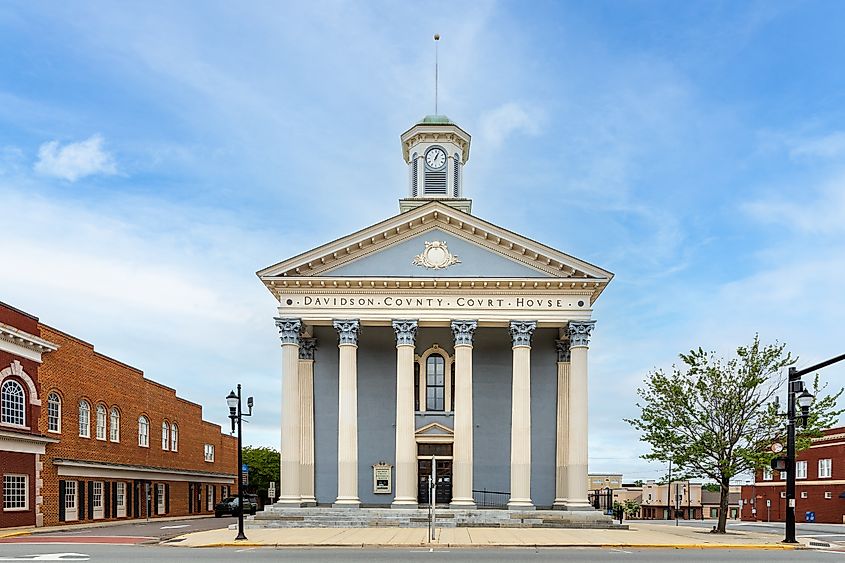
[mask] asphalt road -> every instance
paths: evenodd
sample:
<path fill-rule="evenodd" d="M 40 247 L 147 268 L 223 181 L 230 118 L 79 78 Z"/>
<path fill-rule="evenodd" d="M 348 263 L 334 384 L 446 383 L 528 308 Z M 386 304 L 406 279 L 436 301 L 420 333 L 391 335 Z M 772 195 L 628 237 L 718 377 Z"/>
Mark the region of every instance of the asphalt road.
<path fill-rule="evenodd" d="M 433 561 L 468 562 L 504 562 L 523 561 L 540 563 L 557 561 L 590 562 L 620 561 L 633 563 L 687 561 L 709 563 L 720 560 L 757 562 L 802 561 L 814 562 L 843 560 L 845 553 L 811 551 L 699 550 L 683 550 L 671 549 L 653 550 L 582 548 L 560 549 L 433 549 L 313 549 L 231 548 L 195 549 L 160 546 L 115 546 L 97 545 L 59 546 L 6 544 L 0 546 L 0 561 L 83 561 L 106 562 L 124 561 L 141 562 L 175 562 L 200 560 L 217 561 L 276 561 L 280 559 L 309 562 L 336 561 L 346 563 L 369 563 L 402 561 L 406 563 Z"/>

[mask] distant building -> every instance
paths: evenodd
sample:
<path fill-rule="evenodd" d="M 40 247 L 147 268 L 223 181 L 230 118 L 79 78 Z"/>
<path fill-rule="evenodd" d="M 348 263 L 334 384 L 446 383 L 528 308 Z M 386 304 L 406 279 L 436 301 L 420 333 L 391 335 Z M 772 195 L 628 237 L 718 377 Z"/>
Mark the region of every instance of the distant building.
<path fill-rule="evenodd" d="M 657 484 L 654 480 L 649 480 L 643 485 L 642 492 L 641 517 L 645 519 L 674 519 L 676 509 L 678 519 L 702 519 L 702 485 L 698 483 L 692 483 L 688 481 L 671 481 L 671 493 L 669 484 Z"/>
<path fill-rule="evenodd" d="M 845 523 L 845 426 L 827 429 L 822 437 L 814 438 L 810 447 L 796 455 L 796 502 L 795 517 L 797 522 Z M 756 472 L 754 484 L 742 486 L 741 501 L 741 518 L 745 521 L 784 521 L 786 509 L 786 472 L 766 470 Z"/>
<path fill-rule="evenodd" d="M 721 491 L 714 491 L 702 490 L 701 495 L 701 500 L 704 518 L 716 519 L 719 517 L 719 513 L 721 498 Z M 735 519 L 739 518 L 739 507 L 740 491 L 731 487 L 729 492 L 728 519 Z"/>
<path fill-rule="evenodd" d="M 588 490 L 592 491 L 609 488 L 614 489 L 620 488 L 622 485 L 623 474 L 599 473 L 590 473 L 588 476 Z"/>

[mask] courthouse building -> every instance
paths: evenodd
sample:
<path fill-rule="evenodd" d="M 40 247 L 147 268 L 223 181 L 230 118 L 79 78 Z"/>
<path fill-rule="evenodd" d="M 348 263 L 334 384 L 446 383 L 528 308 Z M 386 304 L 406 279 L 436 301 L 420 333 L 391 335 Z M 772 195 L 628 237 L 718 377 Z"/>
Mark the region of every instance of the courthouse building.
<path fill-rule="evenodd" d="M 413 507 L 428 502 L 427 478 L 434 470 L 439 484 L 436 501 L 457 508 L 475 508 L 478 491 L 500 491 L 510 509 L 549 508 L 590 510 L 587 489 L 587 423 L 588 351 L 594 324 L 592 306 L 613 276 L 608 271 L 472 215 L 471 200 L 464 197 L 463 167 L 469 159 L 470 135 L 444 116 L 428 116 L 401 135 L 402 153 L 408 167 L 407 196 L 400 200 L 400 214 L 257 272 L 278 303 L 278 324 L 282 354 L 281 491 L 278 506 L 312 505 Z"/>

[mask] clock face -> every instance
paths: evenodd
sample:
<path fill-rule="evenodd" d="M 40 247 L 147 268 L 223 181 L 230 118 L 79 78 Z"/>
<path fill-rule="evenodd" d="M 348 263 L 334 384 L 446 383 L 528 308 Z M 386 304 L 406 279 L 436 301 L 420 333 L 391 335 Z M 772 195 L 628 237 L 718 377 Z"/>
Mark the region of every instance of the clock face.
<path fill-rule="evenodd" d="M 426 162 L 429 167 L 434 169 L 438 169 L 444 166 L 446 162 L 446 153 L 440 147 L 436 147 L 429 150 L 426 154 L 425 158 Z"/>

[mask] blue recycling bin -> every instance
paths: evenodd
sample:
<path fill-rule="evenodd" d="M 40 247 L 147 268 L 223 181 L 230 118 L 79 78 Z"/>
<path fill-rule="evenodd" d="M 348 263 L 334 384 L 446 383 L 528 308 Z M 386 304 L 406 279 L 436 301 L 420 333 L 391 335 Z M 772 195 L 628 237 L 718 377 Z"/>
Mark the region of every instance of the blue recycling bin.
<path fill-rule="evenodd" d="M 811 523 L 815 522 L 815 512 L 811 511 L 807 511 L 805 514 L 805 521 L 809 523 Z"/>

